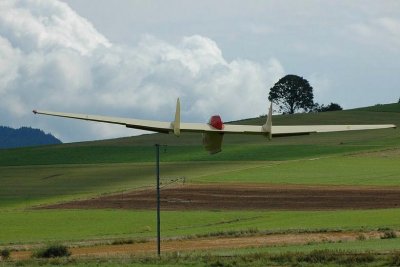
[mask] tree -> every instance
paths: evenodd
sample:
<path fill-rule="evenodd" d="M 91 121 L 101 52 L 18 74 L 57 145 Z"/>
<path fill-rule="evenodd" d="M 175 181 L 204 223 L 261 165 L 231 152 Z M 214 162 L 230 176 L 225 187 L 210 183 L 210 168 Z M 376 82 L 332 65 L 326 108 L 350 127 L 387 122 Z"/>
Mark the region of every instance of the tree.
<path fill-rule="evenodd" d="M 400 103 L 400 99 L 399 97 L 398 103 Z"/>
<path fill-rule="evenodd" d="M 313 89 L 307 80 L 301 77 L 294 75 L 287 75 L 280 79 L 270 90 L 268 99 L 274 103 L 279 106 L 279 110 L 285 114 L 293 114 L 298 110 L 302 109 L 306 111 L 313 109 L 314 105 L 313 98 Z"/>
<path fill-rule="evenodd" d="M 315 103 L 314 112 L 319 112 L 336 111 L 343 110 L 343 109 L 339 104 L 330 102 L 332 103 L 328 104 L 330 105 L 325 106 L 324 104 L 320 105 L 317 103 Z"/>

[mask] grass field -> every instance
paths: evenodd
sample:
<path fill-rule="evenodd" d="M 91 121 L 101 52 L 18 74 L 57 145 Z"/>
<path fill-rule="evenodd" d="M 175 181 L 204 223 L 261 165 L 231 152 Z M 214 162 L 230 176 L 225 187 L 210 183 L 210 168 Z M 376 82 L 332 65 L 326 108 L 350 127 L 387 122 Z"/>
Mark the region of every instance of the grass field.
<path fill-rule="evenodd" d="M 208 211 L 168 211 L 162 212 L 162 237 L 182 237 L 194 235 L 202 235 L 224 231 L 256 229 L 260 231 L 284 232 L 288 231 L 355 230 L 376 230 L 380 228 L 400 229 L 400 209 L 385 209 L 381 210 L 339 211 Z M 52 241 L 76 241 L 127 238 L 155 237 L 155 211 L 95 210 L 86 210 L 44 211 L 5 211 L 1 212 L 0 236 L 1 244 L 19 244 Z"/>
<path fill-rule="evenodd" d="M 91 196 L 113 192 L 128 191 L 149 186 L 154 187 L 155 179 L 155 167 L 154 163 L 133 163 L 131 164 L 119 163 L 113 164 L 95 164 L 77 165 L 73 164 L 63 165 L 41 165 L 0 167 L 2 178 L 2 187 L 0 187 L 0 192 L 1 198 L 0 207 L 5 208 L 19 207 L 24 208 L 44 203 L 49 203 Z M 188 181 L 196 178 L 227 171 L 228 170 L 241 170 L 265 165 L 267 163 L 261 162 L 245 162 L 240 164 L 229 162 L 195 162 L 181 163 L 177 162 L 175 163 L 166 163 L 162 164 L 162 182 L 167 183 L 172 179 L 182 177 L 186 177 Z"/>
<path fill-rule="evenodd" d="M 382 252 L 392 251 L 398 249 L 400 245 L 400 239 L 396 238 L 397 239 L 380 239 L 362 240 L 347 242 L 337 242 L 315 243 L 311 243 L 304 245 L 295 245 L 275 246 L 266 248 L 262 248 L 254 249 L 255 248 L 245 249 L 223 250 L 218 251 L 218 255 L 244 255 L 250 253 L 269 253 L 273 254 L 277 253 L 296 252 L 309 252 L 317 250 L 327 250 L 336 251 L 340 250 L 345 251 L 360 252 L 364 252 L 368 251 L 375 250 Z"/>
<path fill-rule="evenodd" d="M 153 187 L 155 181 L 154 142 L 168 145 L 162 153 L 161 177 L 164 184 L 174 179 L 184 177 L 187 183 L 205 183 L 335 185 L 400 187 L 400 130 L 387 129 L 374 131 L 332 133 L 304 136 L 277 138 L 269 142 L 262 137 L 226 136 L 222 153 L 210 157 L 200 145 L 202 137 L 193 133 L 179 138 L 173 136 L 158 134 L 109 140 L 50 146 L 0 150 L 0 248 L 16 244 L 32 244 L 52 241 L 71 242 L 125 238 L 137 239 L 155 237 L 155 211 L 101 210 L 31 210 L 34 206 L 144 188 Z M 350 230 L 358 231 L 382 229 L 400 230 L 400 209 L 383 209 L 377 210 L 309 211 L 224 211 L 217 210 L 193 211 L 162 211 L 162 237 L 179 238 L 233 230 L 237 231 L 251 229 L 282 232 L 289 231 Z M 391 104 L 347 111 L 312 114 L 300 114 L 289 116 L 274 116 L 273 120 L 276 125 L 307 124 L 343 124 L 392 123 L 400 125 L 400 104 Z M 386 251 L 398 248 L 400 239 L 387 240 L 372 240 L 343 243 L 312 244 L 305 246 L 283 246 L 242 249 L 232 251 L 237 255 L 257 253 L 308 252 L 318 249 L 361 251 Z M 261 117 L 239 122 L 261 124 L 266 119 Z M 220 250 L 213 252 L 217 257 L 228 251 Z M 88 266 L 93 262 L 87 261 L 75 265 Z M 153 259 L 148 264 L 157 264 Z"/>
<path fill-rule="evenodd" d="M 331 157 L 304 160 L 288 161 L 266 164 L 240 170 L 228 171 L 193 179 L 197 182 L 215 182 L 256 183 L 287 184 L 318 185 L 355 185 L 396 186 L 400 186 L 400 164 L 398 164 L 400 156 L 387 157 L 382 157 L 335 156 Z"/>
<path fill-rule="evenodd" d="M 400 153 L 393 154 L 391 150 L 384 150 L 382 155 L 370 153 L 365 155 L 331 156 L 307 159 L 279 161 L 243 161 L 239 163 L 230 161 L 202 162 L 190 162 L 184 163 L 174 162 L 162 164 L 162 181 L 165 183 L 176 178 L 185 177 L 186 182 L 197 183 L 256 183 L 279 184 L 320 185 L 400 186 L 399 176 L 400 172 Z M 49 165 L 0 167 L 2 175 L 2 186 L 0 190 L 1 200 L 0 207 L 5 208 L 19 207 L 24 208 L 45 203 L 51 203 L 115 192 L 129 191 L 140 188 L 154 186 L 155 165 L 148 163 L 135 163 L 131 164 L 117 163 L 113 164 L 109 164 L 65 165 Z"/>
<path fill-rule="evenodd" d="M 365 143 L 361 145 L 361 141 L 354 142 L 347 144 L 338 143 L 333 145 L 307 144 L 290 145 L 270 144 L 266 140 L 259 144 L 244 144 L 240 145 L 236 144 L 226 145 L 223 153 L 210 156 L 199 146 L 169 146 L 164 149 L 161 156 L 163 162 L 224 161 L 279 161 L 296 159 L 300 159 L 308 157 L 320 157 L 320 156 L 386 148 L 390 147 L 390 140 L 380 144 L 376 142 L 372 144 Z M 53 147 L 25 148 L 8 150 L 4 154 L 0 156 L 0 166 L 52 165 L 59 164 L 92 164 L 115 163 L 150 162 L 154 162 L 155 158 L 155 146 L 138 146 L 134 147 L 114 146 L 95 146 L 91 147 L 87 146 L 72 147 L 66 146 L 55 146 Z"/>

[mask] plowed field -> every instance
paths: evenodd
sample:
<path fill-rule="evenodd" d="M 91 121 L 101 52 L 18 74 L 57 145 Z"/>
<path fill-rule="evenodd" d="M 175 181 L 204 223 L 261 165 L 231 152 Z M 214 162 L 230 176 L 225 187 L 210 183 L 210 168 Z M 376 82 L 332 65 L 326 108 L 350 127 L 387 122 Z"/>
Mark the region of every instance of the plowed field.
<path fill-rule="evenodd" d="M 367 209 L 396 208 L 400 206 L 400 188 L 332 186 L 255 185 L 231 185 L 210 184 L 206 185 L 186 185 L 170 188 L 162 188 L 161 193 L 161 209 L 166 210 L 327 210 L 350 209 Z M 155 190 L 147 189 L 134 191 L 127 193 L 110 195 L 101 197 L 58 204 L 44 207 L 58 209 L 87 209 L 96 208 L 101 209 L 105 208 L 122 209 L 154 209 L 156 198 Z"/>

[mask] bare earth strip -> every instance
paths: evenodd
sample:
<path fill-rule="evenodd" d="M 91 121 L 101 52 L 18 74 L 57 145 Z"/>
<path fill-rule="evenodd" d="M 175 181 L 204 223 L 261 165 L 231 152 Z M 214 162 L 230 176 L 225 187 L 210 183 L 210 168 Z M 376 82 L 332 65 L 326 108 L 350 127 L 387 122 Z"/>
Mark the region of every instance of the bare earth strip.
<path fill-rule="evenodd" d="M 355 241 L 361 235 L 368 239 L 373 239 L 380 238 L 383 233 L 376 231 L 369 232 L 336 232 L 314 233 L 277 234 L 243 237 L 226 237 L 200 238 L 185 240 L 168 240 L 162 241 L 162 252 L 198 251 L 200 250 L 221 249 L 236 248 L 257 247 L 283 245 L 291 245 L 324 242 Z M 156 242 L 146 242 L 144 243 L 113 245 L 105 245 L 71 248 L 72 257 L 98 257 L 121 256 L 137 255 L 155 253 L 156 249 Z M 29 251 L 17 251 L 12 253 L 12 259 L 25 259 L 30 257 L 33 252 Z"/>
<path fill-rule="evenodd" d="M 400 187 L 366 187 L 344 186 L 307 186 L 285 185 L 262 185 L 218 184 L 196 185 L 191 184 L 170 188 L 163 188 L 161 192 L 161 209 L 166 210 L 327 210 L 350 209 L 375 209 L 400 207 Z M 75 201 L 47 206 L 40 208 L 55 209 L 101 209 L 105 208 L 122 209 L 154 209 L 156 198 L 155 190 L 146 189 L 120 194 L 109 195 L 91 199 Z"/>

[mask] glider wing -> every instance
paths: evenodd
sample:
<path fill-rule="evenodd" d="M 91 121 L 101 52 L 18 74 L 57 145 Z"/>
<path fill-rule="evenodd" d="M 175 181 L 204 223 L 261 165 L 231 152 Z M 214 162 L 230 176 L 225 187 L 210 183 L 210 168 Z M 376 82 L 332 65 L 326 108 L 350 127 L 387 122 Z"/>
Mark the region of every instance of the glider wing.
<path fill-rule="evenodd" d="M 177 103 L 175 117 L 174 121 L 170 122 L 124 118 L 104 116 L 57 112 L 34 110 L 34 114 L 38 114 L 61 117 L 107 123 L 123 125 L 129 128 L 165 133 L 174 133 L 177 137 L 182 132 L 196 132 L 203 133 L 203 143 L 206 149 L 211 153 L 216 153 L 221 151 L 222 140 L 225 133 L 242 134 L 248 134 L 263 135 L 271 139 L 272 136 L 278 136 L 303 135 L 312 133 L 333 132 L 359 130 L 366 130 L 390 128 L 395 128 L 396 126 L 392 124 L 368 125 L 312 125 L 290 126 L 272 126 L 272 103 L 269 109 L 267 120 L 263 126 L 251 125 L 224 124 L 218 115 L 212 116 L 209 123 L 184 123 L 180 122 L 180 102 L 178 98 Z"/>

